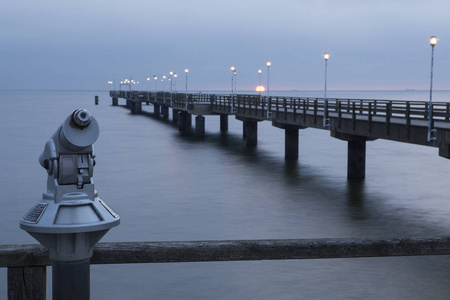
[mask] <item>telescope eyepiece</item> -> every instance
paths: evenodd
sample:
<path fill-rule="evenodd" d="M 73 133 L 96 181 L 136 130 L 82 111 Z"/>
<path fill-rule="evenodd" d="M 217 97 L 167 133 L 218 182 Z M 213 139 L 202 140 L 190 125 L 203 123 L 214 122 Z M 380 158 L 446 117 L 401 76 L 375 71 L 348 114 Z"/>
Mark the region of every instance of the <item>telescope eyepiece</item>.
<path fill-rule="evenodd" d="M 72 125 L 77 128 L 81 129 L 85 128 L 89 126 L 91 122 L 91 115 L 89 111 L 85 109 L 81 108 L 74 111 L 71 118 L 71 125 Z"/>

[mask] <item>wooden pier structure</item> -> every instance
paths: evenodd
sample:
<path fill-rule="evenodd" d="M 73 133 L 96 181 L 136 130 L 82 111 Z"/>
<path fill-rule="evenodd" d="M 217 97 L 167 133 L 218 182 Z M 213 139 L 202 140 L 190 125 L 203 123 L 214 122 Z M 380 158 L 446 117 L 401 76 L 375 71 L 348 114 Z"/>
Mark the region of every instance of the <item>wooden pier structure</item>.
<path fill-rule="evenodd" d="M 299 138 L 299 130 L 311 127 L 330 131 L 331 136 L 348 142 L 347 178 L 352 179 L 361 179 L 365 177 L 366 142 L 378 139 L 383 139 L 439 148 L 439 155 L 450 159 L 450 102 L 433 102 L 431 106 L 426 101 L 414 101 L 322 98 L 282 97 L 239 94 L 228 95 L 135 91 L 110 91 L 113 106 L 117 106 L 121 98 L 126 100 L 126 106 L 135 114 L 142 113 L 142 103 L 153 104 L 155 114 L 165 119 L 169 119 L 169 109 L 172 109 L 173 122 L 178 124 L 179 132 L 185 132 L 192 127 L 192 115 L 196 115 L 195 120 L 195 134 L 202 137 L 205 133 L 205 115 L 220 115 L 220 131 L 228 131 L 228 116 L 233 115 L 243 123 L 243 134 L 248 148 L 257 146 L 258 122 L 271 121 L 272 125 L 285 131 L 285 159 L 298 160 Z M 431 127 L 431 139 L 427 136 Z"/>

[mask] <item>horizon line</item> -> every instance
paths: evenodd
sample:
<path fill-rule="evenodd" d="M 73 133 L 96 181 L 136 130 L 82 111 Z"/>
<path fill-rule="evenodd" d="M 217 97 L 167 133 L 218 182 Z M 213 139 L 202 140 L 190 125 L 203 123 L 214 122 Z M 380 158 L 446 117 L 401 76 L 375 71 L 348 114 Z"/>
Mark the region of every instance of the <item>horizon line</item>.
<path fill-rule="evenodd" d="M 354 91 L 367 92 L 382 92 L 386 91 L 395 92 L 409 92 L 413 91 L 422 92 L 429 92 L 429 89 L 411 89 L 408 88 L 404 89 L 341 89 L 327 90 L 327 92 L 350 92 Z M 108 92 L 112 89 L 0 89 L 0 91 L 42 91 L 75 92 Z M 322 92 L 325 90 L 309 89 L 282 89 L 276 90 L 274 89 L 269 92 Z M 190 93 L 195 93 L 195 91 L 199 91 L 230 92 L 229 90 L 213 89 L 205 89 L 203 90 L 193 89 L 187 91 Z M 237 92 L 252 92 L 259 93 L 253 90 L 238 90 Z M 436 89 L 432 92 L 441 91 L 450 91 L 450 89 Z M 141 90 L 136 89 L 135 91 L 149 91 L 145 89 Z M 182 93 L 184 90 L 178 92 Z M 150 92 L 154 92 L 152 89 Z M 159 89 L 158 92 L 162 92 Z"/>

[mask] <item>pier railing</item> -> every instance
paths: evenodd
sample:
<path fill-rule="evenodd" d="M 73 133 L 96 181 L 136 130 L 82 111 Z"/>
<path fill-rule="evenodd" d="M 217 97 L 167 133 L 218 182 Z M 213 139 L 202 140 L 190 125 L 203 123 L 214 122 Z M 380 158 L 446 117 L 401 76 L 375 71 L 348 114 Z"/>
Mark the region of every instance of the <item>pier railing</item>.
<path fill-rule="evenodd" d="M 191 262 L 236 261 L 304 259 L 375 257 L 410 256 L 441 255 L 450 255 L 450 237 L 435 238 L 380 239 L 376 240 L 362 239 L 339 239 L 249 240 L 177 242 L 133 242 L 101 243 L 96 246 L 90 264 L 122 264 L 145 263 Z M 46 267 L 51 265 L 47 250 L 42 245 L 0 245 L 0 267 L 8 269 L 8 299 L 45 299 L 46 277 Z"/>
<path fill-rule="evenodd" d="M 287 97 L 252 95 L 243 94 L 223 95 L 196 93 L 179 93 L 135 91 L 110 91 L 110 96 L 128 99 L 135 101 L 148 101 L 168 106 L 172 106 L 176 109 L 187 110 L 191 108 L 196 104 L 210 104 L 212 112 L 219 113 L 254 115 L 259 118 L 271 119 L 272 113 L 276 114 L 290 112 L 297 114 L 312 114 L 323 115 L 325 107 L 325 99 L 310 97 Z M 428 101 L 383 100 L 371 99 L 355 99 L 327 98 L 327 114 L 334 116 L 349 117 L 345 114 L 369 116 L 384 116 L 388 118 L 420 119 L 427 120 L 430 114 Z M 450 121 L 450 102 L 432 102 L 432 121 Z"/>

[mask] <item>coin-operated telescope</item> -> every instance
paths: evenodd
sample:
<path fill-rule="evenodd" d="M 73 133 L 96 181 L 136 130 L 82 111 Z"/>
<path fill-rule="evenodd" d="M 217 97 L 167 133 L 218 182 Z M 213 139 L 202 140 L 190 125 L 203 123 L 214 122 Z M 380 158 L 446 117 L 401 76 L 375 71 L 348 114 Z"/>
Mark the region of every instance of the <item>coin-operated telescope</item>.
<path fill-rule="evenodd" d="M 89 273 L 90 259 L 93 253 L 93 247 L 107 232 L 111 228 L 120 224 L 120 218 L 104 201 L 99 198 L 93 182 L 93 169 L 95 165 L 95 156 L 93 144 L 99 136 L 99 127 L 95 118 L 86 109 L 78 109 L 73 112 L 56 131 L 46 144 L 43 152 L 39 158 L 39 162 L 48 172 L 47 188 L 42 197 L 26 215 L 20 220 L 20 227 L 25 230 L 49 250 L 49 254 L 52 262 L 53 299 L 89 299 L 90 292 Z"/>

